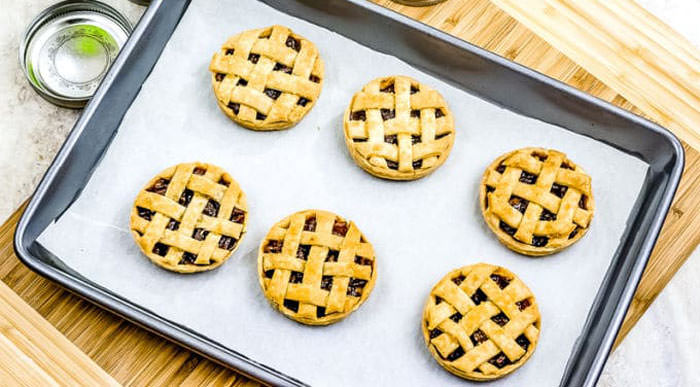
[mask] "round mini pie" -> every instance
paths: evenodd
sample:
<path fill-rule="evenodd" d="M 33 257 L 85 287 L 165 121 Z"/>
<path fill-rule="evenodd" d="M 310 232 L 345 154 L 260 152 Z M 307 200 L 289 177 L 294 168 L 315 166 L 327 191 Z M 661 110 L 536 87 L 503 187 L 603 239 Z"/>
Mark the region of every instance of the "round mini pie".
<path fill-rule="evenodd" d="M 376 279 L 376 262 L 373 248 L 354 223 L 330 212 L 319 210 L 304 210 L 288 216 L 274 225 L 260 244 L 258 258 L 258 275 L 263 292 L 273 307 L 295 321 L 310 325 L 326 325 L 339 321 L 357 309 L 370 295 Z"/>
<path fill-rule="evenodd" d="M 344 115 L 344 132 L 346 144 L 351 155 L 357 164 L 367 172 L 378 177 L 395 180 L 413 180 L 429 174 L 445 162 L 453 146 L 455 133 L 453 116 L 442 96 L 435 90 L 408 77 L 402 76 L 391 76 L 373 80 L 354 96 Z"/>
<path fill-rule="evenodd" d="M 519 253 L 532 256 L 540 256 L 554 253 L 567 247 L 580 239 L 587 231 L 594 212 L 594 201 L 591 186 L 591 178 L 581 168 L 567 158 L 565 154 L 557 151 L 538 148 L 523 148 L 501 156 L 486 169 L 480 187 L 480 205 L 484 219 L 490 228 L 504 245 Z"/>
<path fill-rule="evenodd" d="M 499 378 L 517 369 L 529 359 L 537 346 L 540 330 L 540 315 L 534 295 L 520 279 L 505 268 L 484 263 L 480 263 L 453 270 L 440 280 L 432 289 L 424 310 L 421 324 L 424 339 L 432 355 L 443 368 L 462 378 L 479 381 L 485 381 Z"/>
<path fill-rule="evenodd" d="M 234 179 L 222 169 L 213 165 L 197 162 L 180 164 L 166 169 L 150 180 L 138 194 L 131 211 L 130 222 L 131 232 L 136 242 L 146 256 L 159 266 L 169 270 L 181 273 L 194 273 L 213 269 L 219 266 L 229 258 L 238 246 L 246 231 L 248 214 L 245 194 Z"/>
<path fill-rule="evenodd" d="M 324 67 L 318 51 L 313 43 L 282 26 L 275 25 L 270 27 L 246 31 L 228 39 L 214 56 L 210 64 L 214 92 L 219 106 L 229 118 L 243 126 L 255 130 L 276 130 L 291 127 L 301 120 L 313 106 L 319 97 L 321 91 L 324 74 Z"/>

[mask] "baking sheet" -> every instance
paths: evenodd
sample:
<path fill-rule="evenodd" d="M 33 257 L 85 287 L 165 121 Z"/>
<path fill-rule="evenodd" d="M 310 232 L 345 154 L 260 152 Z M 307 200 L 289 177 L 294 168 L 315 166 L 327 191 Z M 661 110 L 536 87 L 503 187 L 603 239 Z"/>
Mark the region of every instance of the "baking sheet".
<path fill-rule="evenodd" d="M 416 70 L 397 59 L 370 50 L 329 31 L 288 16 L 252 0 L 205 1 L 194 0 L 123 121 L 115 140 L 80 197 L 64 215 L 41 235 L 39 242 L 78 272 L 110 290 L 169 319 L 193 329 L 249 357 L 313 385 L 387 384 L 424 385 L 456 385 L 464 382 L 441 369 L 428 354 L 419 330 L 423 304 L 432 285 L 453 268 L 481 261 L 504 265 L 519 275 L 536 294 L 542 315 L 542 331 L 538 348 L 529 362 L 514 374 L 492 385 L 557 385 L 599 285 L 616 248 L 646 172 L 647 164 L 595 141 L 491 105 Z M 271 225 L 288 214 L 306 208 L 325 208 L 355 221 L 376 249 L 378 270 L 377 286 L 365 304 L 344 321 L 328 327 L 306 327 L 287 319 L 270 308 L 260 290 L 256 276 L 256 247 Z M 128 216 L 134 197 L 145 182 L 168 165 L 194 160 L 210 161 L 227 169 L 247 193 L 250 210 L 249 230 L 238 251 L 224 266 L 212 272 L 189 276 L 173 274 L 153 266 L 139 251 L 128 231 Z M 498 155 L 525 145 L 560 148 L 592 175 L 597 208 L 589 234 L 569 249 L 551 257 L 535 259 L 517 255 L 502 247 L 480 219 L 477 188 L 484 168 Z M 316 43 L 327 65 L 323 91 L 317 105 L 299 125 L 288 131 L 264 133 L 250 131 L 231 123 L 215 104 L 207 68 L 211 56 L 228 36 L 246 29 L 274 24 L 284 24 Z M 372 78 L 392 74 L 408 74 L 442 92 L 454 113 L 457 130 L 455 145 L 448 161 L 432 175 L 414 182 L 391 182 L 373 178 L 353 164 L 343 141 L 341 116 L 353 94 Z"/>

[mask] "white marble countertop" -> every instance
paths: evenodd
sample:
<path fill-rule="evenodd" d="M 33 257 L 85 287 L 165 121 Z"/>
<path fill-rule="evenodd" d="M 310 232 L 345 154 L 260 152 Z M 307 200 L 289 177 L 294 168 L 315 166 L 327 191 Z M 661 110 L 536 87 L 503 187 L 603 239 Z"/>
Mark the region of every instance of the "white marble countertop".
<path fill-rule="evenodd" d="M 30 1 L 0 0 L 0 99 L 0 181 L 7 182 L 0 186 L 0 220 L 7 218 L 33 190 L 76 120 L 79 111 L 55 107 L 39 97 L 29 85 L 20 69 L 18 59 L 18 46 L 25 27 L 40 11 L 58 0 L 36 0 Z M 696 297 L 696 278 L 700 278 L 700 250 L 696 250 L 630 333 L 619 348 L 612 354 L 600 379 L 599 386 L 700 386 L 700 368 L 694 363 L 700 360 L 700 331 L 697 324 L 700 319 L 700 297 Z M 700 0 L 636 0 L 642 5 L 700 47 L 700 29 L 697 24 L 700 13 Z M 120 10 L 135 24 L 144 8 L 122 0 L 102 0 Z"/>

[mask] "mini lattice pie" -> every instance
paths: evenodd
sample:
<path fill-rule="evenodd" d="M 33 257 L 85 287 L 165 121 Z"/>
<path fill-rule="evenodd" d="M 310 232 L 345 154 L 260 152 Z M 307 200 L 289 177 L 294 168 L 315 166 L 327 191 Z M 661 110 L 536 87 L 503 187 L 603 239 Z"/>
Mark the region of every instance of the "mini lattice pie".
<path fill-rule="evenodd" d="M 218 104 L 227 116 L 244 127 L 256 130 L 275 130 L 291 127 L 301 120 L 313 106 L 319 97 L 321 91 L 324 74 L 324 65 L 314 44 L 285 27 L 277 26 L 246 31 L 229 38 L 214 56 L 210 64 L 214 91 Z"/>
<path fill-rule="evenodd" d="M 310 325 L 327 325 L 342 319 L 355 310 L 367 299 L 373 288 L 376 276 L 375 254 L 372 246 L 364 237 L 355 224 L 327 211 L 317 210 L 306 210 L 290 215 L 273 226 L 260 245 L 258 259 L 258 273 L 262 290 L 274 308 L 293 320 Z"/>
<path fill-rule="evenodd" d="M 557 151 L 538 148 L 524 148 L 504 155 L 495 160 L 486 170 L 480 188 L 480 204 L 483 216 L 489 227 L 508 248 L 520 253 L 533 256 L 547 255 L 558 251 L 578 241 L 587 231 L 594 212 L 594 201 L 591 186 L 591 178 L 581 168 L 567 158 L 565 154 Z"/>
<path fill-rule="evenodd" d="M 456 375 L 471 380 L 484 381 L 499 378 L 517 369 L 529 359 L 537 346 L 540 330 L 540 315 L 534 295 L 522 281 L 507 269 L 489 264 L 480 263 L 454 270 L 441 279 L 432 289 L 423 313 L 422 330 L 425 341 L 432 355 L 443 368 Z"/>
<path fill-rule="evenodd" d="M 344 131 L 346 144 L 351 155 L 357 164 L 370 174 L 383 178 L 395 180 L 413 180 L 429 174 L 445 162 L 451 150 L 455 136 L 453 116 L 442 96 L 435 90 L 408 77 L 402 76 L 392 76 L 373 80 L 354 96 L 344 115 Z"/>
<path fill-rule="evenodd" d="M 134 239 L 145 255 L 158 265 L 169 270 L 182 273 L 191 273 L 210 270 L 219 266 L 229 258 L 238 246 L 245 233 L 248 216 L 246 197 L 236 181 L 227 173 L 220 168 L 209 164 L 196 162 L 176 165 L 165 170 L 149 181 L 137 196 L 131 211 L 130 228 Z"/>

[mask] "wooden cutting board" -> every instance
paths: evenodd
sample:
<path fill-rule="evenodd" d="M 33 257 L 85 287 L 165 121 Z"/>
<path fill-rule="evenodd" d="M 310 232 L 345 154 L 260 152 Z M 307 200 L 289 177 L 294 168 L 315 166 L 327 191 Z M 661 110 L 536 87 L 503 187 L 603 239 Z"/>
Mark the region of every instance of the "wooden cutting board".
<path fill-rule="evenodd" d="M 697 144 L 695 130 L 692 126 L 700 105 L 699 80 L 696 51 L 674 32 L 629 0 L 616 0 L 614 7 L 602 7 L 602 3 L 578 0 L 532 0 L 525 9 L 518 0 L 450 0 L 440 5 L 427 8 L 412 8 L 398 5 L 386 0 L 375 0 L 380 3 L 615 104 L 663 124 L 689 143 Z M 31 272 L 16 259 L 12 246 L 12 236 L 22 208 L 0 226 L 0 278 L 25 301 L 120 383 L 139 385 L 190 384 L 243 385 L 255 383 L 158 337 L 90 304 Z M 618 343 L 632 327 L 700 241 L 700 154 L 685 144 L 686 166 L 681 185 L 655 250 L 618 338 Z M 75 366 L 74 358 L 81 359 L 74 347 L 64 346 L 67 356 L 54 356 L 58 365 L 68 369 Z M 47 323 L 24 306 L 23 323 L 43 328 Z M 16 297 L 12 303 L 0 296 L 0 318 L 21 303 Z M 29 359 L 42 358 L 41 351 L 26 351 Z M 12 365 L 0 356 L 0 371 Z M 590 73 L 569 59 L 563 53 L 585 65 Z M 48 332 L 49 340 L 61 340 L 54 331 Z M 528 27 L 548 40 L 538 38 Z M 0 326 L 0 333 L 5 333 L 8 327 Z M 598 79 L 616 88 L 611 89 Z M 626 55 L 614 55 L 622 50 Z M 0 352 L 3 339 L 0 335 Z"/>

